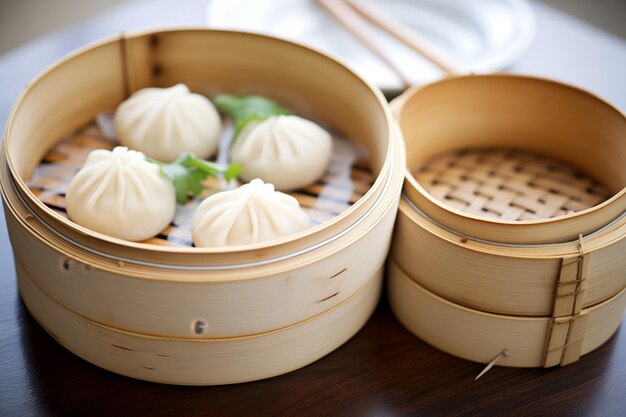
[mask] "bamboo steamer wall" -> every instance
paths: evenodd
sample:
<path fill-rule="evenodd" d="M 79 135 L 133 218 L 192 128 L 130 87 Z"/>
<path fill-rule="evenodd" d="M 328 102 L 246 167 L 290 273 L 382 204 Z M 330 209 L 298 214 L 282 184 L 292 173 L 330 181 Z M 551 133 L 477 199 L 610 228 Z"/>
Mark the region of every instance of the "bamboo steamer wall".
<path fill-rule="evenodd" d="M 608 339 L 619 325 L 625 308 L 626 262 L 626 120 L 620 112 L 587 92 L 548 80 L 501 74 L 450 78 L 423 87 L 411 89 L 392 104 L 406 143 L 408 167 L 390 257 L 390 294 L 392 306 L 398 317 L 409 329 L 433 345 L 458 356 L 487 363 L 506 347 L 510 355 L 499 363 L 511 366 L 548 366 L 571 363 Z M 419 180 L 419 175 L 439 155 L 470 149 L 494 149 L 507 148 L 510 153 L 530 152 L 569 164 L 603 183 L 610 192 L 606 200 L 577 212 L 530 220 L 513 220 L 472 213 L 471 200 L 468 209 L 455 208 L 446 199 L 434 197 Z M 485 203 L 479 184 L 478 192 L 474 192 L 476 203 Z M 512 169 L 507 180 L 516 181 L 516 171 Z M 463 171 L 453 163 L 447 169 Z M 530 200 L 530 196 L 520 195 L 519 200 Z"/>
<path fill-rule="evenodd" d="M 404 147 L 381 93 L 334 59 L 296 44 L 255 34 L 197 29 L 153 32 L 121 37 L 84 48 L 47 70 L 23 92 L 7 124 L 0 176 L 7 223 L 17 265 L 21 295 L 35 318 L 64 346 L 97 365 L 132 377 L 177 384 L 209 384 L 238 382 L 272 376 L 303 366 L 333 350 L 356 332 L 371 313 L 379 293 L 382 266 L 388 250 L 404 172 Z M 181 82 L 208 96 L 223 92 L 245 92 L 269 95 L 300 114 L 326 124 L 361 145 L 377 178 L 367 193 L 341 215 L 299 234 L 264 244 L 215 249 L 166 247 L 125 241 L 95 233 L 69 221 L 43 204 L 26 185 L 44 154 L 63 136 L 90 122 L 99 112 L 112 110 L 133 91 L 148 86 L 167 86 Z"/>
<path fill-rule="evenodd" d="M 126 264 L 121 267 L 114 261 L 106 262 L 93 254 L 76 252 L 72 247 L 56 238 L 52 247 L 47 241 L 46 229 L 32 220 L 24 224 L 15 220 L 29 215 L 24 211 L 18 216 L 6 216 L 16 259 L 31 259 L 33 252 L 44 255 L 23 263 L 22 267 L 45 293 L 74 312 L 96 322 L 108 324 L 125 330 L 166 336 L 199 338 L 239 336 L 269 331 L 301 321 L 320 313 L 352 296 L 384 262 L 388 247 L 388 242 L 376 253 L 370 252 L 373 237 L 388 234 L 392 227 L 394 216 L 383 218 L 366 235 L 341 238 L 337 243 L 348 246 L 339 251 L 329 246 L 317 249 L 315 261 L 304 262 L 296 269 L 285 267 L 285 261 L 263 266 L 225 270 L 157 271 Z M 199 319 L 210 325 L 205 332 L 199 334 L 194 331 L 194 324 Z M 166 278 L 167 272 L 176 275 L 171 279 Z"/>
<path fill-rule="evenodd" d="M 513 315 L 544 316 L 552 314 L 554 303 L 554 292 L 565 263 L 576 262 L 580 253 L 578 241 L 550 246 L 503 246 L 475 240 L 446 229 L 433 223 L 417 211 L 414 205 L 404 198 L 400 205 L 391 256 L 397 264 L 428 289 L 460 304 L 486 311 Z M 607 299 L 619 292 L 626 286 L 625 265 L 623 255 L 626 251 L 626 223 L 622 221 L 597 236 L 592 241 L 584 244 L 587 264 L 584 292 L 578 294 L 577 301 L 587 307 Z M 562 287 L 561 292 L 570 293 L 574 291 L 574 285 Z M 441 266 L 445 258 L 445 267 Z"/>
<path fill-rule="evenodd" d="M 339 304 L 317 317 L 305 321 L 296 325 L 257 335 L 228 338 L 206 339 L 164 338 L 151 335 L 129 332 L 89 320 L 70 311 L 41 291 L 17 263 L 16 267 L 21 295 L 28 309 L 50 335 L 74 353 L 94 364 L 117 373 L 150 381 L 176 384 L 197 385 L 239 383 L 284 373 L 308 364 L 328 353 L 354 335 L 367 320 L 376 306 L 380 294 L 381 272 L 372 277 L 349 301 Z"/>
<path fill-rule="evenodd" d="M 551 317 L 533 317 L 498 315 L 464 307 L 432 293 L 404 273 L 392 260 L 389 264 L 389 296 L 394 313 L 404 326 L 430 344 L 453 355 L 481 363 L 488 363 L 505 348 L 509 353 L 499 361 L 497 365 L 517 367 L 537 367 L 569 364 L 600 346 L 609 339 L 620 325 L 626 301 L 626 290 L 622 291 L 606 301 L 581 311 L 570 330 L 571 321 L 567 317 L 553 323 Z M 553 332 L 547 344 L 547 334 Z"/>

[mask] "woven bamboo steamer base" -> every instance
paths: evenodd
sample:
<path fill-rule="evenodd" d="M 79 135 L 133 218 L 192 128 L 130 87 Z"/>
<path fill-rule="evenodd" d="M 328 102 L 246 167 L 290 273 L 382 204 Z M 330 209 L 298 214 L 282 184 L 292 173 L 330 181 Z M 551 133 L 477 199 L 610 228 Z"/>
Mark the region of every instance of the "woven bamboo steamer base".
<path fill-rule="evenodd" d="M 603 185 L 567 164 L 517 149 L 471 149 L 449 152 L 432 159 L 413 171 L 415 178 L 426 190 L 430 195 L 447 205 L 463 212 L 487 217 L 519 221 L 543 219 L 570 215 L 577 211 L 588 209 L 609 199 L 612 194 Z"/>
<path fill-rule="evenodd" d="M 360 329 L 372 313 L 378 301 L 382 279 L 382 270 L 378 272 L 352 297 L 320 315 L 293 326 L 271 332 L 245 337 L 200 340 L 196 339 L 170 338 L 128 332 L 88 320 L 50 298 L 38 288 L 18 263 L 17 270 L 20 293 L 28 309 L 35 318 L 54 339 L 78 356 L 98 366 L 123 375 L 154 382 L 185 385 L 205 385 L 238 383 L 276 376 L 302 367 L 329 353 L 344 343 Z"/>
<path fill-rule="evenodd" d="M 84 48 L 53 66 L 27 87 L 12 112 L 4 140 L 4 154 L 0 159 L 0 181 L 9 232 L 20 274 L 29 277 L 51 302 L 86 321 L 123 334 L 148 335 L 152 348 L 174 339 L 193 343 L 251 338 L 260 334 L 285 333 L 281 330 L 298 326 L 298 338 L 310 341 L 310 351 L 304 360 L 296 349 L 282 351 L 284 365 L 269 364 L 273 371 L 211 379 L 209 367 L 202 367 L 203 374 L 187 381 L 181 373 L 177 378 L 150 376 L 149 380 L 187 384 L 224 383 L 260 378 L 288 371 L 309 362 L 338 346 L 361 326 L 373 301 L 358 295 L 382 265 L 388 249 L 404 173 L 404 150 L 401 137 L 380 92 L 341 64 L 324 55 L 295 44 L 265 36 L 235 32 L 186 29 L 145 33 L 119 37 Z M 32 194 L 26 182 L 41 158 L 57 140 L 93 120 L 94 115 L 112 109 L 132 91 L 149 85 L 166 86 L 185 81 L 192 90 L 211 95 L 220 92 L 242 91 L 269 95 L 303 115 L 325 123 L 365 149 L 376 180 L 368 192 L 340 216 L 310 230 L 272 243 L 220 249 L 178 248 L 128 242 L 94 233 L 70 222 L 47 207 Z M 119 352 L 94 348 L 79 356 L 95 355 L 94 363 L 121 373 L 113 364 Z M 337 322 L 316 319 L 348 303 L 364 313 L 347 315 Z M 63 324 L 42 314 L 30 303 L 33 313 L 54 335 L 63 332 Z M 323 332 L 337 331 L 337 337 L 317 338 L 318 326 L 302 326 L 312 320 L 325 326 Z M 222 345 L 222 359 L 232 353 L 231 367 L 237 370 L 235 344 Z M 245 360 L 266 360 L 261 351 Z M 138 356 L 129 355 L 124 363 L 139 360 Z M 189 356 L 185 366 L 193 367 Z M 195 354 L 192 348 L 182 354 Z M 239 54 L 228 53 L 238 47 Z"/>
<path fill-rule="evenodd" d="M 504 74 L 451 77 L 420 87 L 414 87 L 394 101 L 393 108 L 405 138 L 408 169 L 404 192 L 410 200 L 433 220 L 469 237 L 508 244 L 536 244 L 561 243 L 576 240 L 580 234 L 585 235 L 595 232 L 621 216 L 626 209 L 626 173 L 623 162 L 626 158 L 626 119 L 622 113 L 588 92 L 556 82 L 544 79 Z M 611 198 L 590 208 L 565 216 L 543 219 L 518 221 L 497 219 L 466 213 L 448 206 L 429 194 L 415 178 L 411 171 L 437 155 L 466 148 L 504 148 L 533 153 L 567 163 L 602 183 L 614 194 Z"/>
<path fill-rule="evenodd" d="M 545 341 L 552 317 L 522 317 L 491 314 L 461 306 L 436 295 L 414 281 L 391 260 L 388 266 L 388 293 L 394 314 L 407 329 L 426 342 L 439 349 L 456 356 L 469 360 L 482 363 L 488 363 L 506 347 L 509 356 L 504 356 L 498 361 L 498 365 L 516 367 L 540 367 L 544 365 L 546 350 Z M 558 331 L 552 339 L 546 366 L 559 365 L 562 352 L 564 356 L 589 353 L 604 343 L 614 334 L 622 319 L 626 305 L 626 289 L 611 298 L 597 305 L 582 310 L 575 329 L 569 336 L 568 343 L 567 326 L 563 326 L 563 331 Z M 563 352 L 563 345 L 568 345 L 569 352 Z"/>
<path fill-rule="evenodd" d="M 327 169 L 316 181 L 300 189 L 287 192 L 287 194 L 295 198 L 310 218 L 311 226 L 317 226 L 334 219 L 359 201 L 370 189 L 376 178 L 372 173 L 366 158 L 358 146 L 331 130 L 333 149 Z M 84 164 L 91 151 L 98 149 L 111 150 L 120 143 L 111 138 L 102 129 L 102 122 L 108 120 L 109 115 L 100 115 L 99 120 L 78 129 L 53 146 L 46 154 L 28 181 L 28 185 L 34 195 L 55 212 L 68 218 L 66 192 L 74 177 Z M 199 202 L 197 198 L 186 203 L 184 209 L 179 210 L 173 221 L 156 235 L 140 242 L 151 245 L 182 247 L 193 247 L 192 232 L 188 217 L 193 209 Z M 223 182 L 217 178 L 211 178 L 207 181 L 208 185 L 222 186 Z"/>

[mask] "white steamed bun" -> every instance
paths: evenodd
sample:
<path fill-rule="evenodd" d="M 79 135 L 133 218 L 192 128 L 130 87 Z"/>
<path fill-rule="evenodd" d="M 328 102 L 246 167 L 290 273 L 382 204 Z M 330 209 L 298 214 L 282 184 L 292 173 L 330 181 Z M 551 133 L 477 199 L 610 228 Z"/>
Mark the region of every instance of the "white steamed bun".
<path fill-rule="evenodd" d="M 286 194 L 274 190 L 274 186 L 259 179 L 254 179 L 249 183 L 232 190 L 220 192 L 210 196 L 203 201 L 195 212 L 192 222 L 192 232 L 194 244 L 199 247 L 218 247 L 250 244 L 272 240 L 305 230 L 310 226 L 310 220 L 308 216 L 302 209 L 296 199 Z"/>
<path fill-rule="evenodd" d="M 297 116 L 289 115 L 271 116 L 260 122 L 251 122 L 243 130 L 234 142 L 230 153 L 232 162 L 241 164 L 243 168 L 242 179 L 249 181 L 255 178 L 274 184 L 277 190 L 291 190 L 304 187 L 314 182 L 324 174 L 330 160 L 332 149 L 332 139 L 330 134 L 315 123 Z"/>
<path fill-rule="evenodd" d="M 133 241 L 145 240 L 158 234 L 172 221 L 176 207 L 174 186 L 168 179 L 161 175 L 158 166 L 147 161 L 142 153 L 122 147 L 117 147 L 112 151 L 101 149 L 95 150 L 90 153 L 84 165 L 70 183 L 66 196 L 67 213 L 71 220 L 90 229 L 110 236 Z"/>
<path fill-rule="evenodd" d="M 188 151 L 203 159 L 209 158 L 216 152 L 221 128 L 221 120 L 213 104 L 204 96 L 193 93 L 182 83 L 169 88 L 147 88 L 139 90 L 118 106 L 114 118 L 115 131 L 121 144 L 140 151 L 149 157 L 161 161 L 170 162 L 176 159 L 180 153 Z"/>

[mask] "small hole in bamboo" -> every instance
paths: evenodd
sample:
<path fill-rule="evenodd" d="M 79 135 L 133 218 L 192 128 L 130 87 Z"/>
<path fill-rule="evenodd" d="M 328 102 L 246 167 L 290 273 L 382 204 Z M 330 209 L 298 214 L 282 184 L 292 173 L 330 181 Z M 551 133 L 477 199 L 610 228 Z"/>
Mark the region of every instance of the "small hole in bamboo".
<path fill-rule="evenodd" d="M 205 334 L 208 330 L 208 323 L 202 320 L 198 320 L 194 323 L 193 328 L 195 333 L 198 334 Z"/>

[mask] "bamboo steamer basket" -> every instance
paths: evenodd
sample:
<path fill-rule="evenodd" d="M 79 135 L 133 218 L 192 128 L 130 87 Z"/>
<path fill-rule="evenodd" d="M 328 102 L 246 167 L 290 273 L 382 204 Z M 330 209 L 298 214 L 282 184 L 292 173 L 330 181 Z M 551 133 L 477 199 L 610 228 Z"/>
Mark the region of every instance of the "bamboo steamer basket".
<path fill-rule="evenodd" d="M 487 362 L 506 347 L 511 355 L 500 364 L 531 367 L 569 364 L 605 341 L 617 329 L 625 309 L 626 254 L 626 119 L 618 110 L 585 91 L 544 79 L 503 74 L 452 77 L 421 87 L 414 87 L 391 104 L 406 141 L 408 167 L 390 257 L 390 295 L 394 311 L 408 328 L 423 339 L 452 354 L 480 362 Z M 530 153 L 552 160 L 562 161 L 599 180 L 610 192 L 606 200 L 573 213 L 553 207 L 543 211 L 557 214 L 541 216 L 541 207 L 536 209 L 536 219 L 513 205 L 549 206 L 555 190 L 538 193 L 533 187 L 543 182 L 584 199 L 589 190 L 575 188 L 584 176 L 577 172 L 559 184 L 541 179 L 550 173 L 533 166 L 534 173 L 529 177 L 521 161 Z M 492 168 L 483 166 L 492 155 L 468 158 L 474 152 L 489 152 L 505 148 L 515 167 L 494 185 Z M 500 217 L 488 217 L 491 204 L 504 206 Z M 511 205 L 502 204 L 501 190 L 517 199 Z M 442 163 L 441 177 L 428 177 L 437 163 Z M 433 307 L 428 322 L 424 316 L 426 305 Z M 468 199 L 462 206 L 454 199 Z M 498 164 L 505 166 L 500 154 Z M 495 189 L 494 196 L 484 196 Z"/>
<path fill-rule="evenodd" d="M 626 159 L 626 147 L 624 140 L 626 121 L 622 113 L 588 92 L 553 81 L 537 78 L 504 74 L 452 77 L 421 87 L 414 87 L 397 99 L 394 106 L 406 142 L 408 168 L 404 194 L 430 218 L 462 234 L 480 239 L 508 244 L 545 244 L 572 241 L 601 229 L 622 215 L 626 209 L 626 171 L 622 162 Z M 495 219 L 458 210 L 432 197 L 416 179 L 411 170 L 438 154 L 465 148 L 494 148 L 501 147 L 532 152 L 568 163 L 605 184 L 613 194 L 611 198 L 590 208 L 569 215 L 531 220 L 514 220 Z"/>
<path fill-rule="evenodd" d="M 216 384 L 246 381 L 274 376 L 305 365 L 338 347 L 360 328 L 373 309 L 382 277 L 381 268 L 387 255 L 404 173 L 404 149 L 400 134 L 381 93 L 335 59 L 297 44 L 256 34 L 202 29 L 184 29 L 124 35 L 86 47 L 61 60 L 28 85 L 13 110 L 6 128 L 0 176 L 8 229 L 15 256 L 22 298 L 34 317 L 67 348 L 96 365 L 136 378 L 176 384 Z M 304 116 L 328 125 L 364 149 L 375 180 L 362 197 L 335 218 L 301 233 L 269 243 L 216 249 L 163 246 L 119 240 L 82 228 L 50 208 L 34 195 L 27 182 L 46 153 L 62 138 L 94 119 L 100 112 L 112 110 L 131 93 L 146 86 L 168 86 L 181 82 L 187 84 L 191 90 L 209 95 L 243 91 L 270 96 Z"/>

